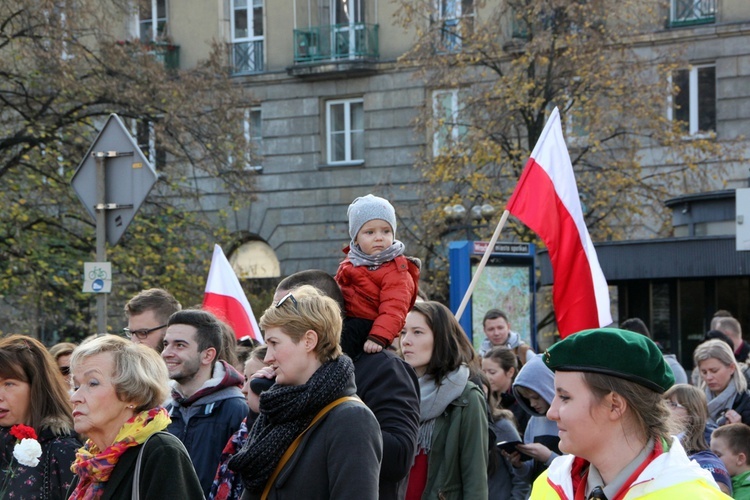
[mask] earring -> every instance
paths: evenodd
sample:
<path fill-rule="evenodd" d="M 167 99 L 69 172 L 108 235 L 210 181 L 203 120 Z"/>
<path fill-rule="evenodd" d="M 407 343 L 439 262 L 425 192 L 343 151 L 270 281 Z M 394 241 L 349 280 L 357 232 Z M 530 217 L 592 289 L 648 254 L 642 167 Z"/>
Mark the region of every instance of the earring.
<path fill-rule="evenodd" d="M 134 405 L 130 404 L 132 405 L 128 405 L 127 408 L 132 409 L 134 408 Z"/>

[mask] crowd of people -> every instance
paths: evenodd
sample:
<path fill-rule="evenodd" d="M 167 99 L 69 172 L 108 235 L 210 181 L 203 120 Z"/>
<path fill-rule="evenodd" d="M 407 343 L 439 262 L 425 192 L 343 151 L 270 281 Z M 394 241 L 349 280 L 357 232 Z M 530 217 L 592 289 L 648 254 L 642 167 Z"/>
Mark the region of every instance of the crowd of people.
<path fill-rule="evenodd" d="M 737 320 L 722 312 L 694 353 L 695 370 L 690 378 L 673 356 L 662 352 L 641 320 L 622 321 L 620 328 L 601 328 L 576 333 L 537 354 L 512 330 L 510 317 L 498 308 L 487 311 L 483 321 L 485 339 L 476 350 L 451 311 L 442 304 L 418 297 L 419 261 L 409 257 L 395 236 L 396 214 L 387 200 L 370 195 L 356 199 L 349 208 L 351 242 L 336 277 L 319 270 L 301 271 L 282 280 L 259 322 L 266 345 L 241 339 L 210 310 L 184 309 L 168 291 L 156 288 L 141 291 L 126 304 L 124 335 L 96 334 L 77 344 L 63 343 L 48 348 L 25 334 L 0 337 L 0 497 L 29 499 L 170 498 L 232 500 L 261 498 L 510 499 L 750 498 L 750 396 L 745 362 L 750 351 Z"/>

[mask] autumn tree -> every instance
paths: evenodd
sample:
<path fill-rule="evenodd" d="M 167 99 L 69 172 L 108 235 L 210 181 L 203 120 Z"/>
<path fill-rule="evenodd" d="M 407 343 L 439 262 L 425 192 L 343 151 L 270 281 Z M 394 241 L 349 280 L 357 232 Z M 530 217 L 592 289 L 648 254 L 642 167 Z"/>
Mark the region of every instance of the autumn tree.
<path fill-rule="evenodd" d="M 722 163 L 730 155 L 731 144 L 719 142 L 711 129 L 687 140 L 683 122 L 668 119 L 669 97 L 679 91 L 669 77 L 684 62 L 677 47 L 656 43 L 648 36 L 664 23 L 666 7 L 656 2 L 595 0 L 512 0 L 487 2 L 467 0 L 399 0 L 398 21 L 416 34 L 416 44 L 399 62 L 417 68 L 429 91 L 415 127 L 426 139 L 427 145 L 415 162 L 426 178 L 423 199 L 434 201 L 418 215 L 422 222 L 415 231 L 425 251 L 424 276 L 435 281 L 433 291 L 437 297 L 446 289 L 446 240 L 462 236 L 451 233 L 442 209 L 456 203 L 489 203 L 500 209 L 490 225 L 474 230 L 474 237 L 489 239 L 553 107 L 560 109 L 586 221 L 594 241 L 667 235 L 669 223 L 663 201 L 677 194 L 721 187 Z M 531 241 L 536 237 L 512 218 L 501 239 Z"/>
<path fill-rule="evenodd" d="M 119 244 L 107 250 L 115 275 L 109 306 L 110 329 L 121 328 L 123 303 L 140 289 L 157 285 L 169 289 L 186 307 L 200 302 L 213 243 L 230 243 L 226 232 L 227 220 L 239 203 L 250 203 L 253 178 L 245 168 L 253 151 L 244 134 L 242 122 L 248 99 L 227 75 L 222 45 L 215 45 L 210 58 L 191 70 L 168 69 L 155 46 L 134 40 L 116 40 L 117 26 L 110 21 L 126 19 L 129 1 L 61 2 L 50 0 L 6 0 L 0 4 L 0 207 L 0 292 L 4 321 L 0 331 L 78 338 L 93 332 L 96 305 L 93 296 L 81 293 L 83 261 L 94 261 L 95 225 L 70 186 L 72 176 L 108 116 L 116 112 L 129 127 L 159 174 L 159 180 Z"/>

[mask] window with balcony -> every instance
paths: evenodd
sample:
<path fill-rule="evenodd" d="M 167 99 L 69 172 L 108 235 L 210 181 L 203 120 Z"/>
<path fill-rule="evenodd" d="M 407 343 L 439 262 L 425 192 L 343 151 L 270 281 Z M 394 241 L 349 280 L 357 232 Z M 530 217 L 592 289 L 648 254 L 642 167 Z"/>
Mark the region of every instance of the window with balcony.
<path fill-rule="evenodd" d="M 711 23 L 715 23 L 716 13 L 716 0 L 670 0 L 670 26 L 675 27 Z"/>
<path fill-rule="evenodd" d="M 167 0 L 147 0 L 144 2 L 140 2 L 139 11 L 139 35 L 141 42 L 146 43 L 164 40 L 166 36 L 167 20 Z"/>
<path fill-rule="evenodd" d="M 436 6 L 438 30 L 437 50 L 440 52 L 457 52 L 461 50 L 464 38 L 472 33 L 474 21 L 474 9 L 473 0 L 436 0 Z"/>
<path fill-rule="evenodd" d="M 231 19 L 232 32 L 231 57 L 233 74 L 241 74 L 256 73 L 264 71 L 264 55 L 263 0 L 232 0 Z"/>
<path fill-rule="evenodd" d="M 448 90 L 438 90 L 433 92 L 432 99 L 434 127 L 433 138 L 433 156 L 437 157 L 443 154 L 452 147 L 457 144 L 466 133 L 466 126 L 461 125 L 459 117 L 460 113 L 459 90 L 455 89 Z"/>
<path fill-rule="evenodd" d="M 715 65 L 700 65 L 676 72 L 672 77 L 672 83 L 680 89 L 673 98 L 672 106 L 668 107 L 671 119 L 681 122 L 686 133 L 692 135 L 716 130 L 716 80 Z"/>
<path fill-rule="evenodd" d="M 366 24 L 366 0 L 321 0 L 321 8 L 319 12 L 319 19 L 327 24 L 316 26 L 311 26 L 294 30 L 295 56 L 295 63 L 301 63 L 331 60 L 351 60 L 374 59 L 379 58 L 378 45 L 378 24 Z"/>
<path fill-rule="evenodd" d="M 332 165 L 339 164 L 358 164 L 364 162 L 364 118 L 363 99 L 356 99 L 333 100 L 326 103 L 326 133 L 327 163 Z"/>

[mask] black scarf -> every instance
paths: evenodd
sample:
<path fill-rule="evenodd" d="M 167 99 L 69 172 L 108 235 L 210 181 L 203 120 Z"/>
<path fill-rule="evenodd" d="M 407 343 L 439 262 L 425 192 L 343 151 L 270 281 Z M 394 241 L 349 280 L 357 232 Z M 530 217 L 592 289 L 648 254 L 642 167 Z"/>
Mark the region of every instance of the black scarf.
<path fill-rule="evenodd" d="M 282 456 L 291 444 L 306 428 L 321 409 L 342 395 L 354 372 L 354 367 L 350 358 L 342 355 L 337 359 L 326 363 L 319 368 L 305 384 L 297 386 L 274 386 L 260 395 L 260 414 L 251 429 L 246 443 L 242 450 L 232 457 L 228 463 L 230 469 L 240 474 L 245 488 L 252 493 L 261 493 Z"/>

